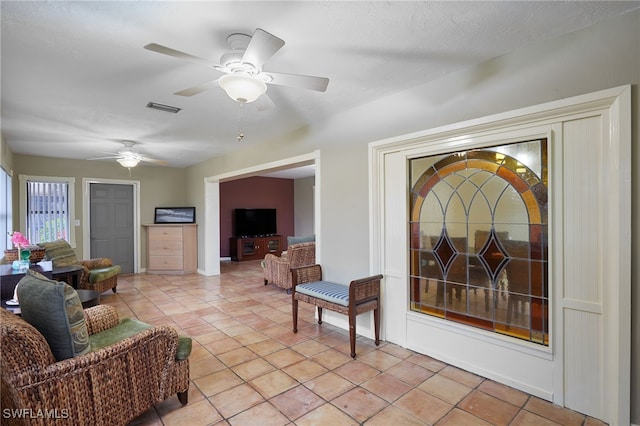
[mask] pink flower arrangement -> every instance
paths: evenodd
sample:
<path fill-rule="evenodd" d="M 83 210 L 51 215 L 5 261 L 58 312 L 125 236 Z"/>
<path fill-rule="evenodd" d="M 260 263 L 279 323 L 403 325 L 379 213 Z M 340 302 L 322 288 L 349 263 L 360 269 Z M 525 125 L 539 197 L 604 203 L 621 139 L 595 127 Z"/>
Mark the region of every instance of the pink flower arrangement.
<path fill-rule="evenodd" d="M 30 243 L 26 237 L 21 233 L 17 231 L 11 234 L 11 240 L 15 247 L 20 251 L 21 247 L 26 247 L 30 245 Z"/>

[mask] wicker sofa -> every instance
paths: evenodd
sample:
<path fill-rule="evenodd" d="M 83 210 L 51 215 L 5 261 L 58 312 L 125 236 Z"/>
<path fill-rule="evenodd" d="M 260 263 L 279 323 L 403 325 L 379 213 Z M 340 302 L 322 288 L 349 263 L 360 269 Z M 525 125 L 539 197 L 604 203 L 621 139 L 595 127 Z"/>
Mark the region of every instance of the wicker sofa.
<path fill-rule="evenodd" d="M 183 405 L 187 403 L 187 395 L 189 384 L 189 371 L 188 352 L 185 359 L 179 359 L 179 338 L 176 330 L 168 326 L 150 327 L 110 345 L 73 358 L 56 361 L 45 338 L 31 324 L 0 307 L 1 357 L 0 355 L 2 413 L 17 413 L 2 420 L 2 424 L 65 425 L 125 425 L 158 403 L 176 394 Z M 88 333 L 92 336 L 108 333 L 120 323 L 116 309 L 107 305 L 100 305 L 84 310 Z"/>
<path fill-rule="evenodd" d="M 264 259 L 263 263 L 265 276 L 264 277 L 264 284 L 273 284 L 285 289 L 289 292 L 292 286 L 291 272 L 291 268 L 315 264 L 315 256 L 316 242 L 303 242 L 290 245 L 285 253 L 280 256 L 276 256 L 272 254 L 267 254 Z"/>

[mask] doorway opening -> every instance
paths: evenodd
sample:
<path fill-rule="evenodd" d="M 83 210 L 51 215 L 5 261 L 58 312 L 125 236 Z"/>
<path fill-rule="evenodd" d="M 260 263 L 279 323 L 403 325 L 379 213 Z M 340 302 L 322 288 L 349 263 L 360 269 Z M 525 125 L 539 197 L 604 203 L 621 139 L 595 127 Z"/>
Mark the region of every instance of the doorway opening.
<path fill-rule="evenodd" d="M 204 265 L 204 270 L 198 271 L 207 276 L 220 274 L 220 192 L 220 183 L 248 177 L 262 175 L 272 172 L 276 172 L 303 166 L 315 165 L 315 171 L 316 181 L 314 189 L 314 227 L 316 234 L 316 244 L 319 245 L 320 223 L 319 216 L 320 206 L 320 163 L 319 150 L 314 152 L 252 167 L 205 178 L 205 186 L 203 244 L 200 248 L 199 265 Z"/>

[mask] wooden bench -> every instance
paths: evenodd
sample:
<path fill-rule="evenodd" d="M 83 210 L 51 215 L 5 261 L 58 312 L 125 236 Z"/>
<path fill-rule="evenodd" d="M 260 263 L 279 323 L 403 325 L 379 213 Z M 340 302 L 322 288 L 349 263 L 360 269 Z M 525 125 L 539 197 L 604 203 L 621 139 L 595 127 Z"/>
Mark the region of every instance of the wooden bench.
<path fill-rule="evenodd" d="M 349 330 L 351 357 L 355 359 L 356 321 L 356 315 L 372 310 L 374 310 L 375 344 L 379 346 L 380 300 L 380 281 L 384 276 L 376 275 L 352 281 L 349 285 L 335 283 L 322 280 L 322 271 L 321 266 L 316 264 L 291 269 L 292 273 L 292 298 L 293 332 L 297 334 L 298 306 L 299 300 L 316 306 L 318 314 L 318 324 L 322 324 L 322 309 L 326 309 L 347 315 L 349 320 Z"/>

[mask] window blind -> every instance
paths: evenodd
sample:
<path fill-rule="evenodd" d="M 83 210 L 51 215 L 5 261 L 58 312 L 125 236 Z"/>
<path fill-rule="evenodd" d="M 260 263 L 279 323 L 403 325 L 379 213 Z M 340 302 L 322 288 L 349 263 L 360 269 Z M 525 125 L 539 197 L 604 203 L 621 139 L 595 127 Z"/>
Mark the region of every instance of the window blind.
<path fill-rule="evenodd" d="M 67 183 L 57 182 L 27 181 L 27 214 L 28 239 L 33 244 L 60 239 L 67 239 L 69 218 L 68 207 L 68 191 L 69 187 Z"/>

